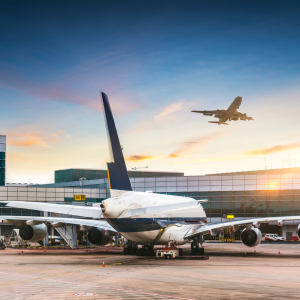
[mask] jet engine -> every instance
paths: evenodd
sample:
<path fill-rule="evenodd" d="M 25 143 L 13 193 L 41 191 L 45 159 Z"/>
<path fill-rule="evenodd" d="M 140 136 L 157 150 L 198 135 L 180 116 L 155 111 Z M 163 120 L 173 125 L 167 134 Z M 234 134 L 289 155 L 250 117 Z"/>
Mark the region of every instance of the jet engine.
<path fill-rule="evenodd" d="M 24 240 L 33 242 L 42 240 L 46 237 L 47 233 L 47 226 L 44 224 L 40 224 L 38 225 L 26 225 L 22 227 L 21 228 L 19 232 L 20 237 Z"/>
<path fill-rule="evenodd" d="M 116 234 L 116 232 L 108 230 L 104 230 L 103 228 L 98 228 L 92 227 L 86 232 L 88 233 L 87 236 L 90 243 L 97 245 L 105 245 L 109 243 Z"/>
<path fill-rule="evenodd" d="M 244 245 L 248 246 L 249 247 L 254 247 L 261 243 L 262 238 L 262 234 L 260 230 L 257 228 L 256 228 L 253 227 L 248 230 L 245 228 L 241 233 L 241 239 Z"/>
<path fill-rule="evenodd" d="M 297 231 L 296 231 L 299 238 L 300 240 L 300 223 L 297 228 Z"/>

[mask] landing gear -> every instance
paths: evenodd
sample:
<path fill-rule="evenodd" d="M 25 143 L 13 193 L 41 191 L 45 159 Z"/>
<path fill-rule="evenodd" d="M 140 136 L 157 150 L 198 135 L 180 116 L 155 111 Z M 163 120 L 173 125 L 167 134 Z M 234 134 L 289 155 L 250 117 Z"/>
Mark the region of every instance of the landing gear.
<path fill-rule="evenodd" d="M 204 249 L 205 248 L 199 247 L 199 243 L 201 246 L 203 242 L 203 238 L 201 235 L 199 238 L 195 238 L 191 243 L 191 255 L 204 255 Z"/>
<path fill-rule="evenodd" d="M 137 254 L 138 246 L 133 242 L 129 241 L 125 244 L 127 245 L 124 245 L 123 250 L 123 254 L 126 255 L 135 255 Z"/>
<path fill-rule="evenodd" d="M 154 256 L 154 250 L 153 248 L 155 247 L 147 245 L 143 245 L 143 247 L 138 249 L 137 250 L 137 255 L 140 256 Z"/>

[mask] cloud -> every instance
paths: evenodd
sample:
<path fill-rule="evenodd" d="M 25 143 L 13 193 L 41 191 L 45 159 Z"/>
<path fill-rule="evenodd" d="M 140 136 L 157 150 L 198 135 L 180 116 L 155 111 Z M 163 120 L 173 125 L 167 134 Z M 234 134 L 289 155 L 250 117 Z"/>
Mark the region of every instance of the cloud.
<path fill-rule="evenodd" d="M 132 155 L 134 156 L 129 156 L 124 159 L 127 161 L 136 161 L 147 160 L 156 159 L 160 157 L 158 156 L 150 156 L 136 155 Z"/>
<path fill-rule="evenodd" d="M 295 149 L 300 148 L 300 142 L 296 142 L 298 143 L 294 143 L 283 145 L 277 145 L 272 147 L 256 149 L 257 150 L 252 150 L 244 153 L 242 154 L 249 155 L 266 155 L 274 153 L 286 151 Z"/>
<path fill-rule="evenodd" d="M 184 107 L 185 101 L 180 101 L 175 103 L 174 103 L 164 108 L 163 111 L 155 116 L 154 119 L 159 120 L 157 119 L 165 118 L 175 113 L 184 109 Z"/>
<path fill-rule="evenodd" d="M 54 143 L 60 142 L 64 140 L 69 136 L 61 132 L 54 133 L 38 132 L 28 132 L 22 133 L 21 131 L 19 132 L 11 132 L 7 133 L 7 146 L 18 147 L 39 146 L 46 147 L 50 146 L 53 142 Z"/>
<path fill-rule="evenodd" d="M 200 145 L 218 138 L 219 137 L 223 135 L 228 132 L 217 132 L 219 133 L 214 133 L 204 136 L 202 136 L 191 141 L 185 142 L 180 146 L 181 147 L 169 155 L 169 158 L 177 158 L 181 156 L 183 154 L 192 150 Z"/>
<path fill-rule="evenodd" d="M 188 107 L 192 105 L 193 102 L 187 102 L 183 100 L 180 100 L 164 108 L 158 113 L 156 115 L 152 116 L 147 120 L 143 121 L 139 126 L 135 126 L 133 130 L 129 133 L 134 134 L 149 131 L 157 128 L 161 129 L 168 126 L 173 125 L 178 122 L 179 122 L 181 118 L 185 115 L 183 112 L 185 109 L 188 114 L 190 112 L 189 111 Z"/>
<path fill-rule="evenodd" d="M 22 93 L 36 97 L 42 100 L 64 102 L 84 106 L 96 110 L 102 111 L 102 105 L 100 99 L 100 94 L 98 90 L 91 94 L 86 94 L 70 87 L 66 82 L 54 83 L 49 85 L 31 81 L 22 77 L 6 73 L 0 73 L 0 86 L 6 88 Z M 125 93 L 119 94 L 112 85 L 111 87 L 106 87 L 106 92 L 112 90 L 111 94 L 108 95 L 110 99 L 112 109 L 115 114 L 124 114 L 138 109 L 142 107 L 142 104 L 133 93 Z"/>

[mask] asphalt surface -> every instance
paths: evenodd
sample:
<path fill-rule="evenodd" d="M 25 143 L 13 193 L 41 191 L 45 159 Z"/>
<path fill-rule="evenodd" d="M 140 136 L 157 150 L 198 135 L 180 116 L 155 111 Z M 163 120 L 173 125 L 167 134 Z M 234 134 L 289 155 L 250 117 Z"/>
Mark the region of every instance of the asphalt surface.
<path fill-rule="evenodd" d="M 248 248 L 240 243 L 211 243 L 204 243 L 205 251 L 209 256 L 209 260 L 164 260 L 151 257 L 124 256 L 119 248 L 100 248 L 89 253 L 84 250 L 27 250 L 7 249 L 0 252 L 0 299 L 118 299 L 264 299 L 299 299 L 300 267 L 300 244 L 262 244 L 255 248 Z M 184 252 L 188 254 L 189 249 L 185 247 Z"/>

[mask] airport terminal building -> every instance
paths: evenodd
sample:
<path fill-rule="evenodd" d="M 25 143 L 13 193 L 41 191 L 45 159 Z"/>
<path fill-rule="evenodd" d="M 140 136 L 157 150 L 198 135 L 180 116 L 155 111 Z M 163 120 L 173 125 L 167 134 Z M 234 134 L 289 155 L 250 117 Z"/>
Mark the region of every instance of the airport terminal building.
<path fill-rule="evenodd" d="M 234 216 L 235 220 L 239 219 L 293 215 L 300 215 L 300 168 L 278 169 L 216 174 L 197 176 L 184 176 L 185 173 L 140 171 L 129 171 L 130 178 L 133 190 L 138 191 L 149 191 L 198 199 L 206 199 L 209 201 L 202 204 L 206 212 L 208 222 L 220 222 L 226 220 L 228 215 Z M 55 171 L 55 184 L 19 186 L 15 184 L 9 184 L 0 188 L 0 201 L 35 201 L 83 205 L 95 205 L 110 196 L 106 170 L 67 169 Z M 280 229 L 277 225 L 269 226 L 267 233 L 276 233 L 281 234 L 288 239 L 296 234 L 297 222 L 286 222 Z M 40 212 L 2 207 L 0 211 L 0 215 L 40 215 Z M 85 201 L 74 201 L 76 195 L 85 195 Z M 95 176 L 102 176 L 96 180 Z M 186 220 L 191 222 L 194 220 Z"/>

